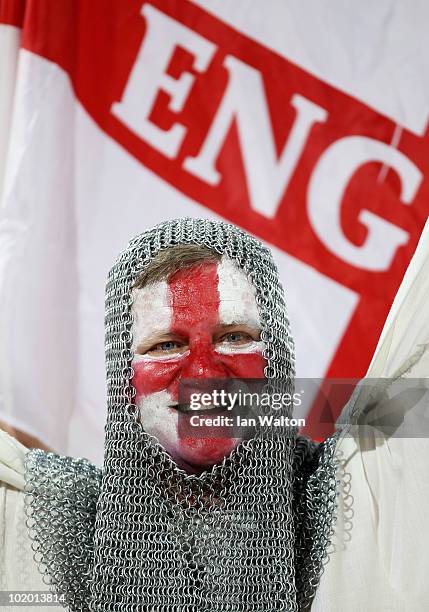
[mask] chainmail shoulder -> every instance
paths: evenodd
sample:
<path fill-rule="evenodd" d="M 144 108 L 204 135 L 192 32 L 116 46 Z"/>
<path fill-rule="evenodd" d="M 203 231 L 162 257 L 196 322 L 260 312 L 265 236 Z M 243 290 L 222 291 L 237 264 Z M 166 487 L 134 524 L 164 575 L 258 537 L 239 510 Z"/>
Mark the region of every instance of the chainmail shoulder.
<path fill-rule="evenodd" d="M 93 559 L 93 541 L 96 504 L 100 490 L 101 470 L 84 459 L 74 459 L 34 449 L 27 452 L 25 462 L 25 480 L 27 525 L 34 552 L 34 558 L 46 584 L 50 585 L 55 592 L 64 597 L 64 604 L 73 604 L 73 610 L 87 610 L 89 599 L 89 582 Z"/>
<path fill-rule="evenodd" d="M 324 567 L 329 560 L 329 552 L 335 525 L 339 491 L 339 481 L 337 475 L 340 462 L 336 455 L 337 443 L 340 435 L 339 431 L 320 444 L 299 435 L 296 440 L 294 470 L 295 564 L 299 611 L 310 610 L 311 603 L 319 583 Z"/>

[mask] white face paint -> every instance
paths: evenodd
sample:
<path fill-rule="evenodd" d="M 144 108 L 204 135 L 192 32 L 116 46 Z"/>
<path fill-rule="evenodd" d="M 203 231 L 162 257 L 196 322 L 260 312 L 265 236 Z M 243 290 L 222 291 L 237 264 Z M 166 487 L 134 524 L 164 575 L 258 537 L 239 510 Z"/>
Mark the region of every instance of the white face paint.
<path fill-rule="evenodd" d="M 207 267 L 211 266 L 210 282 L 218 285 L 207 289 L 208 281 L 197 279 L 190 274 L 189 281 L 193 291 L 180 293 L 180 310 L 185 313 L 185 323 L 175 329 L 179 315 L 173 311 L 177 287 L 164 281 L 133 291 L 133 303 L 132 348 L 134 352 L 133 366 L 135 374 L 133 383 L 137 391 L 136 402 L 140 410 L 142 424 L 146 432 L 154 436 L 180 466 L 191 472 L 195 466 L 208 467 L 230 453 L 240 440 L 234 439 L 218 439 L 218 448 L 213 449 L 213 439 L 204 446 L 204 438 L 187 444 L 179 436 L 178 429 L 177 392 L 179 379 L 196 377 L 188 373 L 196 354 L 205 361 L 198 371 L 198 377 L 214 378 L 225 377 L 259 377 L 263 375 L 264 361 L 262 357 L 263 344 L 259 339 L 260 324 L 254 289 L 243 272 L 237 268 L 230 259 L 223 257 L 219 264 L 199 264 Z M 195 325 L 188 316 L 195 308 L 198 312 Z M 201 304 L 195 304 L 195 295 L 201 296 Z M 219 301 L 213 312 L 213 300 Z M 182 284 L 188 281 L 185 272 Z M 207 298 L 207 316 L 205 320 Z M 190 300 L 188 307 L 186 299 Z"/>
<path fill-rule="evenodd" d="M 145 431 L 156 438 L 161 445 L 165 448 L 171 447 L 171 445 L 178 446 L 178 411 L 169 407 L 173 402 L 171 395 L 166 391 L 155 392 L 145 397 L 139 404 L 141 421 L 144 426 Z"/>
<path fill-rule="evenodd" d="M 232 260 L 223 256 L 218 268 L 218 273 L 219 281 L 218 285 L 221 298 L 220 303 L 220 320 L 224 324 L 244 323 L 251 327 L 258 329 L 260 328 L 259 315 L 255 297 L 255 289 L 250 283 L 244 272 L 236 267 Z M 264 346 L 264 342 L 260 341 L 254 341 L 242 346 L 224 345 L 219 345 L 215 351 L 224 354 L 248 354 L 257 352 L 262 353 Z"/>
<path fill-rule="evenodd" d="M 236 267 L 232 260 L 223 256 L 218 267 L 218 288 L 220 296 L 220 321 L 224 324 L 230 324 L 243 322 L 252 327 L 259 328 L 260 324 L 259 315 L 255 297 L 255 289 L 250 283 L 245 273 Z"/>
<path fill-rule="evenodd" d="M 133 301 L 131 310 L 133 319 L 132 332 L 133 337 L 131 350 L 135 353 L 139 344 L 146 341 L 152 336 L 156 336 L 171 328 L 172 314 L 167 282 L 161 281 L 149 286 L 132 290 L 132 299 Z"/>

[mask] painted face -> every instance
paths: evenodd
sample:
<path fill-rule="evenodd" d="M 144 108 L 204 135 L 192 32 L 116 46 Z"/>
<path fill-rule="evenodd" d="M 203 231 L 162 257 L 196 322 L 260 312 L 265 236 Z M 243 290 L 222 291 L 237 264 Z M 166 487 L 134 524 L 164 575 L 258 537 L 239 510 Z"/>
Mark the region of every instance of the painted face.
<path fill-rule="evenodd" d="M 262 378 L 266 362 L 262 355 L 263 344 L 260 338 L 260 325 L 254 290 L 244 273 L 235 266 L 232 261 L 225 257 L 218 263 L 204 263 L 176 272 L 170 279 L 133 291 L 133 362 L 134 376 L 132 381 L 136 391 L 136 402 L 140 410 L 142 424 L 146 432 L 154 436 L 180 467 L 190 472 L 198 473 L 229 455 L 240 439 L 227 437 L 217 438 L 180 437 L 178 431 L 178 392 L 180 379 L 193 378 Z"/>

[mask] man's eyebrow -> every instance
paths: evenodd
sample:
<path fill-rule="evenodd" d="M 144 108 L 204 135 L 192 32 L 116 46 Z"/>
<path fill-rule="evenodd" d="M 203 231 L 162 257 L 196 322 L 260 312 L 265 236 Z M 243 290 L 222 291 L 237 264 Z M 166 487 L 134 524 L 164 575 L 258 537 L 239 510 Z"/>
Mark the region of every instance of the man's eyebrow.
<path fill-rule="evenodd" d="M 239 326 L 243 326 L 248 328 L 249 330 L 256 331 L 261 331 L 260 326 L 256 326 L 251 324 L 247 321 L 243 319 L 244 320 L 242 320 L 237 319 L 230 323 L 220 323 L 218 327 L 222 330 L 229 329 L 233 327 Z"/>

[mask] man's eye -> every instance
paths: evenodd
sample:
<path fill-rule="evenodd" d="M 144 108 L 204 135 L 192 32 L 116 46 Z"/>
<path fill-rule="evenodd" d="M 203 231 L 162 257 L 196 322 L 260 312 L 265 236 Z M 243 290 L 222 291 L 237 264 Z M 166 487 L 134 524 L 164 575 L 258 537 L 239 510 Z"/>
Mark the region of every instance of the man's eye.
<path fill-rule="evenodd" d="M 253 339 L 248 333 L 242 332 L 229 332 L 220 338 L 220 343 L 246 344 L 253 341 Z"/>
<path fill-rule="evenodd" d="M 175 341 L 170 340 L 168 341 L 162 342 L 152 346 L 146 353 L 167 353 L 179 350 L 183 347 L 182 343 Z"/>

